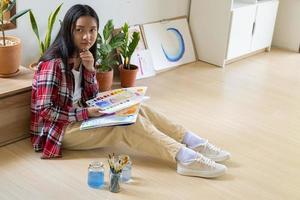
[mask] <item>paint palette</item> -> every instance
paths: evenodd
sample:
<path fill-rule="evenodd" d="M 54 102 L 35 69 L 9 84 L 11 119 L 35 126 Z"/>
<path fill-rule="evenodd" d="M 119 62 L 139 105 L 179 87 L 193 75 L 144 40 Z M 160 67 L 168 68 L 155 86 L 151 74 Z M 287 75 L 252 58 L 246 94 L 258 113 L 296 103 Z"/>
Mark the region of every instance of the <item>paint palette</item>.
<path fill-rule="evenodd" d="M 142 102 L 147 89 L 147 87 L 132 87 L 128 88 L 125 88 L 113 90 L 105 92 L 99 93 L 97 97 L 86 102 L 88 106 L 95 106 L 100 108 L 101 112 L 105 113 L 110 114 L 115 112 L 129 107 Z"/>

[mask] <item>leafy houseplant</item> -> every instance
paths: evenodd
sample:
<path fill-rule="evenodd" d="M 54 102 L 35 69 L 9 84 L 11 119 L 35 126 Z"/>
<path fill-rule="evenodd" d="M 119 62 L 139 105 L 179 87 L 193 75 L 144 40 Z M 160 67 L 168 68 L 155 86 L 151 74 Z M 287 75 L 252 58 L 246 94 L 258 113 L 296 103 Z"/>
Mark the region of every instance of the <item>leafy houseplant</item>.
<path fill-rule="evenodd" d="M 2 39 L 3 43 L 2 44 L 3 46 L 7 46 L 6 43 L 5 29 L 4 28 L 5 21 L 4 17 L 6 12 L 10 12 L 12 10 L 16 3 L 16 0 L 0 0 L 0 22 L 2 35 Z M 14 21 L 18 18 L 27 13 L 31 9 L 27 9 L 22 11 L 21 11 L 17 13 L 8 20 L 10 21 Z"/>
<path fill-rule="evenodd" d="M 131 87 L 135 85 L 135 81 L 137 72 L 138 71 L 138 67 L 130 63 L 131 57 L 135 50 L 138 44 L 140 39 L 140 35 L 139 32 L 133 32 L 130 38 L 129 33 L 129 27 L 127 23 L 126 22 L 122 28 L 121 33 L 123 33 L 124 34 L 123 43 L 120 49 L 120 53 L 122 57 L 124 62 L 123 64 L 119 66 L 121 82 L 121 86 L 124 87 Z"/>
<path fill-rule="evenodd" d="M 56 18 L 61 8 L 63 3 L 62 3 L 52 12 L 50 14 L 48 18 L 48 24 L 45 39 L 44 37 L 44 41 L 42 41 L 40 36 L 39 31 L 35 17 L 32 11 L 29 12 L 30 16 L 30 20 L 32 29 L 35 34 L 38 41 L 40 53 L 40 56 L 42 56 L 49 47 L 51 42 L 51 36 L 53 28 L 53 26 L 56 20 Z M 36 63 L 32 63 L 30 67 L 31 69 L 33 68 L 38 64 Z"/>
<path fill-rule="evenodd" d="M 97 74 L 97 78 L 100 92 L 101 91 L 103 91 L 110 90 L 112 85 L 113 79 L 113 66 L 118 64 L 118 61 L 116 57 L 116 49 L 120 47 L 123 43 L 124 34 L 122 33 L 113 34 L 114 28 L 113 21 L 109 20 L 104 27 L 102 35 L 98 34 L 97 41 L 97 55 L 96 62 Z"/>
<path fill-rule="evenodd" d="M 5 30 L 4 26 L 7 22 L 6 21 L 10 22 L 14 21 L 18 18 L 27 13 L 30 9 L 27 9 L 19 12 L 14 15 L 7 20 L 5 20 L 5 13 L 10 12 L 16 4 L 16 0 L 0 0 L 0 30 L 2 34 L 1 33 L 0 42 L 0 75 L 5 77 L 16 75 L 21 61 L 21 40 L 18 38 L 10 36 L 6 36 L 5 34 Z"/>

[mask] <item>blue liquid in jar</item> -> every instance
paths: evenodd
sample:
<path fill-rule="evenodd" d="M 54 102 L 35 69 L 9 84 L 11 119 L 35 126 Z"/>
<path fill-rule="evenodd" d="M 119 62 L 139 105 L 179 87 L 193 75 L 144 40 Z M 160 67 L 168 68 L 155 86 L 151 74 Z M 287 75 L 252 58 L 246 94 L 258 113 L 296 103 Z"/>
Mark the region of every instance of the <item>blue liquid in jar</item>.
<path fill-rule="evenodd" d="M 104 173 L 102 172 L 98 172 L 90 171 L 88 174 L 88 184 L 90 187 L 98 189 L 98 188 L 102 188 L 104 185 Z"/>

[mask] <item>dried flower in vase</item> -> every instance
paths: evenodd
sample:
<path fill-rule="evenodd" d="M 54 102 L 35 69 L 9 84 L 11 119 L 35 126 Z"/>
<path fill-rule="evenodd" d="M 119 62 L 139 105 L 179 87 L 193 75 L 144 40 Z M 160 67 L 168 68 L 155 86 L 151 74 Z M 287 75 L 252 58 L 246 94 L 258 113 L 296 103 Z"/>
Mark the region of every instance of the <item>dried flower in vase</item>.
<path fill-rule="evenodd" d="M 129 157 L 127 156 L 126 155 L 121 157 L 122 156 L 115 156 L 114 152 L 111 156 L 109 153 L 108 157 L 109 157 L 108 161 L 110 168 L 111 172 L 115 174 L 121 173 L 123 168 L 125 167 L 129 160 Z"/>

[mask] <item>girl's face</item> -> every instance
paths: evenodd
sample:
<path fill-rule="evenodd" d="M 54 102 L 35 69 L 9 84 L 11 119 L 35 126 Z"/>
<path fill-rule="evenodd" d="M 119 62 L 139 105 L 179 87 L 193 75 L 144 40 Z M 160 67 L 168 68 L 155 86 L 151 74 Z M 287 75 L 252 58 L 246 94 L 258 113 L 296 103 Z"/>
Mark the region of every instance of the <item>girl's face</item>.
<path fill-rule="evenodd" d="M 75 24 L 75 27 L 73 31 L 73 41 L 75 46 L 79 52 L 83 51 L 88 50 L 92 47 L 96 40 L 97 36 L 97 23 L 95 19 L 93 17 L 89 16 L 83 16 L 79 18 L 78 19 Z"/>

